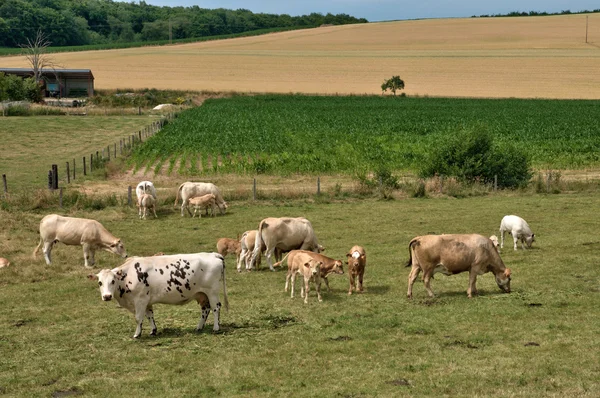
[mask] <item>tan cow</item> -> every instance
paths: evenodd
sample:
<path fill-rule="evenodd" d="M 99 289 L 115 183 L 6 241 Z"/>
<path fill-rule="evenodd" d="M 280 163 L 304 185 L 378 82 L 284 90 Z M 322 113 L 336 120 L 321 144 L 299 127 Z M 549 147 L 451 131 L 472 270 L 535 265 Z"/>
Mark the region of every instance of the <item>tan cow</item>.
<path fill-rule="evenodd" d="M 181 214 L 184 217 L 184 210 L 186 208 L 191 217 L 191 212 L 187 206 L 190 198 L 202 196 L 207 194 L 211 194 L 215 195 L 216 204 L 219 208 L 221 214 L 224 214 L 228 206 L 222 196 L 218 187 L 212 183 L 192 182 L 185 182 L 179 186 L 176 196 L 176 198 L 174 206 L 176 206 L 180 196 L 182 197 Z"/>
<path fill-rule="evenodd" d="M 217 252 L 224 257 L 228 254 L 235 254 L 236 258 L 236 263 L 239 262 L 240 252 L 241 254 L 241 248 L 240 241 L 235 239 L 226 238 L 222 238 L 217 241 Z"/>
<path fill-rule="evenodd" d="M 251 260 L 254 248 L 256 237 L 257 230 L 248 230 L 250 231 L 245 231 L 240 239 L 240 244 L 241 250 L 237 265 L 237 271 L 241 273 L 242 262 L 244 262 L 246 271 L 251 271 Z M 275 249 L 274 254 L 276 261 L 280 261 L 282 256 L 282 252 L 278 249 Z M 259 269 L 261 264 L 261 255 L 257 256 L 256 263 L 255 262 L 256 269 Z M 263 241 L 260 253 L 262 254 L 266 249 L 266 246 Z"/>
<path fill-rule="evenodd" d="M 91 268 L 90 264 L 94 266 L 95 262 L 94 256 L 97 249 L 101 249 L 114 253 L 123 257 L 127 257 L 126 251 L 122 242 L 108 231 L 102 224 L 95 220 L 81 218 L 65 217 L 54 214 L 44 216 L 40 223 L 40 241 L 33 253 L 34 259 L 43 243 L 43 252 L 47 264 L 51 265 L 51 253 L 54 243 L 60 242 L 69 245 L 83 245 L 84 262 L 85 268 Z"/>
<path fill-rule="evenodd" d="M 156 219 L 157 218 L 156 211 L 156 199 L 150 194 L 142 194 L 139 199 L 138 204 L 138 213 L 140 219 L 146 219 L 148 213 L 151 209 Z"/>
<path fill-rule="evenodd" d="M 423 271 L 423 279 L 425 287 L 430 297 L 434 296 L 430 286 L 430 281 L 435 272 L 439 272 L 448 275 L 469 271 L 469 287 L 467 291 L 469 299 L 476 293 L 476 276 L 489 272 L 494 273 L 497 284 L 504 292 L 510 293 L 511 271 L 504 264 L 493 244 L 489 238 L 476 234 L 450 234 L 448 235 L 428 235 L 416 237 L 410 241 L 409 246 L 410 257 L 406 266 L 413 266 L 408 278 L 408 286 L 407 297 L 412 299 L 412 287 L 419 273 Z"/>
<path fill-rule="evenodd" d="M 286 277 L 285 291 L 288 292 L 289 283 L 291 278 L 291 298 L 294 298 L 295 282 L 296 274 L 300 274 L 303 276 L 304 282 L 301 288 L 301 297 L 304 298 L 304 303 L 308 304 L 309 283 L 311 280 L 314 282 L 319 303 L 323 301 L 320 292 L 320 267 L 322 266 L 322 262 L 317 261 L 304 252 L 293 256 L 293 261 L 288 261 L 288 271 Z M 293 250 L 290 254 L 294 252 Z"/>
<path fill-rule="evenodd" d="M 310 221 L 302 217 L 295 218 L 285 217 L 281 218 L 265 218 L 260 222 L 256 238 L 251 262 L 251 266 L 255 263 L 256 259 L 260 254 L 263 243 L 266 247 L 265 255 L 271 271 L 274 271 L 271 258 L 276 248 L 284 252 L 297 249 L 304 250 L 309 250 L 318 253 L 323 249 L 319 244 Z"/>
<path fill-rule="evenodd" d="M 288 271 L 289 269 L 289 265 L 294 263 L 297 256 L 305 255 L 316 261 L 321 263 L 320 270 L 320 277 L 326 284 L 328 292 L 331 291 L 328 281 L 328 276 L 331 274 L 336 274 L 340 275 L 344 274 L 343 265 L 343 261 L 333 259 L 318 253 L 304 250 L 292 250 L 280 261 L 274 264 L 274 266 L 278 266 L 287 259 L 288 265 Z"/>
<path fill-rule="evenodd" d="M 199 218 L 201 218 L 202 210 L 205 209 L 208 211 L 209 206 L 211 209 L 211 213 L 213 217 L 216 215 L 215 206 L 216 208 L 216 199 L 214 194 L 208 194 L 200 196 L 191 198 L 187 202 L 194 207 L 194 213 L 192 217 L 195 217 L 196 213 L 200 210 L 199 214 Z"/>
<path fill-rule="evenodd" d="M 366 254 L 365 250 L 362 246 L 354 245 L 346 255 L 347 259 L 349 279 L 350 285 L 348 293 L 350 296 L 355 289 L 358 292 L 363 292 L 363 279 L 364 271 L 366 264 Z M 356 285 L 355 283 L 355 278 L 359 279 Z"/>
<path fill-rule="evenodd" d="M 0 257 L 0 268 L 2 268 L 10 266 L 10 263 L 8 259 Z"/>
<path fill-rule="evenodd" d="M 493 235 L 488 238 L 492 241 L 492 242 L 494 246 L 497 251 L 499 250 L 499 241 L 497 236 L 495 235 Z"/>

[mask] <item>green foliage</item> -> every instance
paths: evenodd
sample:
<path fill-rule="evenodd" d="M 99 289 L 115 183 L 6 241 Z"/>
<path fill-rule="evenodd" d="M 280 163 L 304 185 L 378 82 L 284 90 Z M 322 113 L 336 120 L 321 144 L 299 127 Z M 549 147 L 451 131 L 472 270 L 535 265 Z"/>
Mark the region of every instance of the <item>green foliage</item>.
<path fill-rule="evenodd" d="M 42 98 L 41 91 L 39 85 L 36 83 L 34 78 L 26 78 L 24 79 L 16 75 L 0 73 L 0 101 L 8 100 L 11 101 L 21 101 L 25 100 L 33 102 L 40 102 Z"/>
<path fill-rule="evenodd" d="M 383 93 L 384 93 L 388 90 L 389 90 L 395 95 L 396 95 L 396 91 L 401 90 L 405 88 L 405 84 L 403 80 L 398 76 L 393 76 L 393 77 L 384 81 L 381 86 L 382 92 Z"/>
<path fill-rule="evenodd" d="M 431 149 L 426 161 L 422 165 L 420 172 L 421 177 L 446 176 L 453 176 L 467 182 L 493 183 L 497 175 L 499 187 L 508 188 L 514 188 L 526 186 L 532 176 L 527 157 L 524 153 L 511 146 L 498 147 L 494 145 L 491 135 L 479 130 L 474 131 L 464 131 L 458 134 L 450 135 L 443 141 Z"/>

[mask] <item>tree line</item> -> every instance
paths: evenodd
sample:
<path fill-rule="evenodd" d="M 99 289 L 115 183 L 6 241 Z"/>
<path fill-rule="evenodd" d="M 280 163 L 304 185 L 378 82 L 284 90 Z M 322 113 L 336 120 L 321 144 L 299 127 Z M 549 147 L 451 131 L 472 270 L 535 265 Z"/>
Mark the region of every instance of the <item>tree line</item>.
<path fill-rule="evenodd" d="M 345 14 L 329 14 L 312 13 L 308 15 L 297 16 L 257 13 L 244 9 L 233 10 L 223 9 L 205 9 L 197 6 L 185 7 L 152 6 L 143 1 L 138 3 L 107 0 L 0 0 L 0 47 L 18 48 L 41 29 L 53 46 L 68 46 L 187 39 L 199 37 L 232 34 L 261 29 L 292 27 L 314 27 L 326 24 L 336 25 L 354 23 L 367 23 L 366 19 L 358 18 Z"/>
<path fill-rule="evenodd" d="M 596 13 L 600 13 L 600 9 L 595 9 L 591 11 L 587 10 L 584 10 L 573 12 L 569 10 L 563 10 L 560 12 L 553 13 L 533 11 L 526 12 L 512 11 L 506 14 L 490 14 L 492 15 L 485 14 L 477 16 L 473 15 L 472 18 L 476 18 L 478 17 L 482 18 L 491 17 L 510 17 L 533 16 L 538 16 L 561 15 L 579 14 Z"/>

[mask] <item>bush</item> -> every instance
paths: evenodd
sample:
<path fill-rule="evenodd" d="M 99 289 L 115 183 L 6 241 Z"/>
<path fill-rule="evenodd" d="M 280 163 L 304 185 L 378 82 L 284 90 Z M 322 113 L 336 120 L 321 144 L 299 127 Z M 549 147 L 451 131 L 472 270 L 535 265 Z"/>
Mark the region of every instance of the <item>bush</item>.
<path fill-rule="evenodd" d="M 487 132 L 476 131 L 457 134 L 449 138 L 430 152 L 420 171 L 421 177 L 432 177 L 436 175 L 456 177 L 464 182 L 494 183 L 494 177 L 497 176 L 498 186 L 502 188 L 517 188 L 526 186 L 532 176 L 527 156 L 512 146 L 505 146 L 501 147 L 494 144 L 492 137 Z"/>

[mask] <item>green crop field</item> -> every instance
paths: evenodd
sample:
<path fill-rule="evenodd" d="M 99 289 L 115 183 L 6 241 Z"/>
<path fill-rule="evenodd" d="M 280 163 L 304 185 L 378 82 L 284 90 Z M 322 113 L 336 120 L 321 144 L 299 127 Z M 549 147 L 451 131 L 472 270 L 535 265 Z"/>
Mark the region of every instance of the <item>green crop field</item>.
<path fill-rule="evenodd" d="M 193 175 L 203 171 L 218 170 L 222 172 L 249 173 L 261 172 L 270 173 L 351 173 L 369 170 L 383 166 L 392 170 L 416 170 L 432 148 L 451 136 L 462 131 L 482 130 L 492 135 L 497 145 L 514 145 L 527 153 L 534 168 L 576 169 L 600 164 L 600 108 L 596 101 L 574 100 L 468 99 L 402 98 L 371 96 L 345 96 L 260 95 L 208 100 L 200 107 L 186 111 L 135 153 L 134 158 L 137 168 L 160 168 L 169 158 L 172 168 L 177 158 L 186 166 L 179 169 Z"/>

